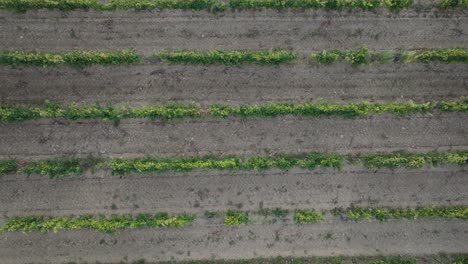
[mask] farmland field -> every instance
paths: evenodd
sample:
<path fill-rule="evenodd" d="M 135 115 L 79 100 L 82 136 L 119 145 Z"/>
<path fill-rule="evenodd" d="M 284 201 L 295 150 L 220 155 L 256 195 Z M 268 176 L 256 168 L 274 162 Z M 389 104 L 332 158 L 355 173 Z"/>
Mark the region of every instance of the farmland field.
<path fill-rule="evenodd" d="M 468 264 L 468 6 L 466 0 L 365 1 L 189 0 L 148 1 L 0 0 L 0 264 L 53 263 L 192 263 L 226 263 L 337 263 L 390 264 L 429 263 Z"/>

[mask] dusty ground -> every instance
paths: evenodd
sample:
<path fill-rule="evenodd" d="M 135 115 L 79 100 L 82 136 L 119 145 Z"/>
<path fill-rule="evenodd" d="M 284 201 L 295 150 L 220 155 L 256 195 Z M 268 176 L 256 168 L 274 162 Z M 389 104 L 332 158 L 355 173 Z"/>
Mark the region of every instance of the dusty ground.
<path fill-rule="evenodd" d="M 390 221 L 385 223 L 364 221 L 358 223 L 338 221 L 307 225 L 298 225 L 285 223 L 267 224 L 254 224 L 238 228 L 229 228 L 221 225 L 217 219 L 214 223 L 203 221 L 196 222 L 194 226 L 181 229 L 158 229 L 126 230 L 117 235 L 104 234 L 93 231 L 65 231 L 54 234 L 33 233 L 26 235 L 19 233 L 5 233 L 0 238 L 0 253 L 4 264 L 35 262 L 36 263 L 62 263 L 68 261 L 95 261 L 116 262 L 124 260 L 132 261 L 143 258 L 149 261 L 179 259 L 222 258 L 250 258 L 263 256 L 292 255 L 299 256 L 330 255 L 375 255 L 408 254 L 413 255 L 436 254 L 440 252 L 451 253 L 459 253 L 468 251 L 466 243 L 467 238 L 468 222 L 461 220 L 442 220 Z"/>
<path fill-rule="evenodd" d="M 454 150 L 467 149 L 468 124 L 465 113 L 439 113 L 432 116 L 413 115 L 409 117 L 397 117 L 393 115 L 383 115 L 357 119 L 343 118 L 315 118 L 286 116 L 277 118 L 229 118 L 225 119 L 217 118 L 192 119 L 165 121 L 136 119 L 125 119 L 117 127 L 112 121 L 93 120 L 75 121 L 53 120 L 48 119 L 25 122 L 0 124 L 0 158 L 22 158 L 29 159 L 68 156 L 85 157 L 89 156 L 116 157 L 124 156 L 131 157 L 149 155 L 169 156 L 196 155 L 242 155 L 317 152 L 334 152 L 347 153 L 395 151 L 403 150 L 412 151 Z"/>
<path fill-rule="evenodd" d="M 214 211 L 225 211 L 229 209 L 256 210 L 263 208 L 312 209 L 328 210 L 338 207 L 401 207 L 465 205 L 468 195 L 467 170 L 456 167 L 448 167 L 411 170 L 403 169 L 394 171 L 388 170 L 369 171 L 358 167 L 346 167 L 341 171 L 331 170 L 320 170 L 312 171 L 295 169 L 289 172 L 274 171 L 252 172 L 195 171 L 188 173 L 136 174 L 123 177 L 104 175 L 102 172 L 84 177 L 68 178 L 63 180 L 49 179 L 43 176 L 33 176 L 13 175 L 0 178 L 0 192 L 1 216 L 36 215 L 49 215 L 137 213 L 163 211 L 173 213 L 185 212 L 202 214 L 205 210 Z"/>
<path fill-rule="evenodd" d="M 18 67 L 0 66 L 0 101 L 5 104 L 26 103 L 41 103 L 45 100 L 66 103 L 75 102 L 93 104 L 97 102 L 138 106 L 152 104 L 164 104 L 170 102 L 209 104 L 217 103 L 240 104 L 274 102 L 306 101 L 321 98 L 327 101 L 343 102 L 368 100 L 373 101 L 412 100 L 423 101 L 457 98 L 468 93 L 468 73 L 464 64 L 410 64 L 404 65 L 394 64 L 365 66 L 357 68 L 344 63 L 326 66 L 320 65 L 301 64 L 285 65 L 277 67 L 246 65 L 239 67 L 218 65 L 208 66 L 168 65 L 159 63 L 151 65 L 108 67 L 99 66 L 82 69 L 70 67 Z"/>
<path fill-rule="evenodd" d="M 199 50 L 222 49 L 262 49 L 281 48 L 307 52 L 333 48 L 356 48 L 365 45 L 373 49 L 396 49 L 447 48 L 457 46 L 466 47 L 468 22 L 466 11 L 446 11 L 435 9 L 416 9 L 402 10 L 398 15 L 385 10 L 378 10 L 374 12 L 364 12 L 359 10 L 338 12 L 322 11 L 289 12 L 263 11 L 228 12 L 217 15 L 206 12 L 185 12 L 179 11 L 147 12 L 121 11 L 115 12 L 77 11 L 71 12 L 31 11 L 25 14 L 14 14 L 10 12 L 0 12 L 0 18 L 2 22 L 0 26 L 1 37 L 0 48 L 33 50 L 60 51 L 76 49 L 107 50 L 133 48 L 145 54 L 164 49 L 195 49 Z"/>

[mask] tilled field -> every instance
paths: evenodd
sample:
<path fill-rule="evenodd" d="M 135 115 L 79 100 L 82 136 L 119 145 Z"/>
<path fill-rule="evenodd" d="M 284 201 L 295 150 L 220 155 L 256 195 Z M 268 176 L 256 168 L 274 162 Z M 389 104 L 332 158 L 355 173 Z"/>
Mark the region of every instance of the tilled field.
<path fill-rule="evenodd" d="M 156 261 L 243 259 L 283 256 L 301 257 L 320 256 L 401 256 L 410 258 L 424 255 L 468 253 L 468 175 L 466 165 L 468 158 L 468 121 L 466 96 L 455 111 L 410 112 L 406 110 L 349 117 L 345 112 L 332 115 L 275 115 L 268 112 L 256 117 L 231 116 L 225 117 L 206 116 L 178 118 L 124 118 L 120 120 L 92 119 L 92 111 L 77 119 L 53 118 L 26 120 L 27 110 L 21 109 L 11 114 L 6 106 L 18 105 L 33 107 L 46 101 L 67 105 L 105 105 L 136 107 L 176 104 L 194 104 L 206 108 L 218 104 L 234 106 L 275 103 L 307 103 L 318 99 L 339 104 L 368 102 L 379 103 L 423 102 L 453 100 L 468 95 L 468 55 L 453 63 L 437 56 L 426 62 L 405 62 L 397 55 L 388 63 L 367 63 L 351 66 L 347 52 L 344 61 L 328 64 L 315 63 L 307 55 L 327 49 L 357 49 L 366 45 L 371 51 L 421 51 L 432 49 L 468 48 L 468 17 L 466 8 L 442 9 L 433 1 L 416 1 L 413 6 L 396 12 L 381 8 L 365 11 L 357 8 L 338 11 L 319 9 L 290 10 L 252 9 L 217 12 L 184 10 L 30 10 L 24 13 L 0 10 L 0 48 L 5 50 L 64 52 L 76 50 L 101 52 L 132 49 L 145 58 L 136 64 L 68 66 L 61 63 L 42 67 L 23 60 L 13 62 L 0 58 L 0 226 L 0 259 L 0 263 L 131 263 L 137 260 Z M 299 60 L 276 65 L 247 62 L 236 64 L 208 63 L 171 63 L 150 57 L 156 51 L 270 50 L 281 49 L 299 53 Z M 114 158 L 131 159 L 153 157 L 165 159 L 194 158 L 193 164 L 167 168 L 160 164 L 136 164 L 129 174 L 115 175 L 98 161 Z M 166 212 L 173 216 L 141 226 L 133 219 L 107 233 L 83 215 L 99 216 L 152 214 Z M 324 158 L 317 158 L 312 165 L 285 165 L 285 161 L 257 161 L 263 156 L 304 155 L 313 152 L 325 154 L 349 155 L 343 165 L 334 165 Z M 205 166 L 200 157 L 208 155 L 213 158 L 236 157 L 254 159 L 253 166 L 235 170 L 228 164 Z M 65 161 L 77 158 L 87 170 L 69 172 Z M 353 161 L 363 155 L 385 155 L 395 156 L 374 158 L 374 166 Z M 32 172 L 25 169 L 32 161 L 40 161 L 39 169 Z M 176 215 L 185 214 L 193 216 L 187 223 L 180 222 Z M 73 215 L 81 219 L 69 224 L 65 218 Z M 366 213 L 345 211 L 361 208 Z M 385 218 L 381 210 L 390 212 Z"/>

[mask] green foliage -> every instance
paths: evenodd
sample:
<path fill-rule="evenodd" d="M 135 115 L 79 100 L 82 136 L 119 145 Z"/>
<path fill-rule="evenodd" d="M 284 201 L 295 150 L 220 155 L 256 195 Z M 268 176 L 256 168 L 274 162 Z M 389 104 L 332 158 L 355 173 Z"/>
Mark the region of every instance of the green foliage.
<path fill-rule="evenodd" d="M 459 9 L 466 8 L 468 5 L 468 0 L 442 0 L 440 4 L 441 7 L 446 9 L 450 9 L 461 8 Z"/>
<path fill-rule="evenodd" d="M 183 214 L 174 216 L 170 216 L 166 213 L 157 213 L 153 215 L 147 214 L 140 214 L 134 217 L 130 215 L 114 216 L 107 218 L 103 216 L 95 217 L 88 215 L 84 215 L 76 217 L 52 217 L 32 216 L 11 218 L 0 228 L 0 232 L 9 232 L 20 231 L 27 233 L 34 231 L 47 232 L 51 231 L 56 232 L 63 229 L 92 229 L 108 233 L 113 232 L 119 229 L 151 228 L 168 227 L 183 227 L 196 220 L 194 215 Z"/>
<path fill-rule="evenodd" d="M 6 121 L 10 122 L 30 120 L 42 118 L 65 118 L 71 120 L 96 118 L 100 118 L 104 120 L 112 120 L 117 121 L 124 118 L 153 118 L 168 119 L 189 117 L 194 118 L 199 117 L 201 113 L 200 107 L 193 105 L 177 105 L 173 104 L 162 106 L 150 106 L 139 108 L 131 108 L 125 107 L 115 108 L 111 106 L 103 107 L 99 105 L 91 106 L 77 106 L 75 103 L 65 107 L 59 104 L 46 101 L 43 106 L 24 107 L 18 106 L 0 106 L 0 121 L 4 122 Z"/>
<path fill-rule="evenodd" d="M 371 61 L 371 55 L 367 47 L 362 47 L 361 49 L 354 51 L 348 51 L 344 53 L 344 56 L 345 60 L 353 65 L 366 65 L 370 63 Z"/>
<path fill-rule="evenodd" d="M 341 57 L 341 53 L 337 50 L 333 50 L 329 51 L 325 50 L 318 53 L 317 53 L 311 55 L 311 59 L 315 60 L 319 63 L 326 64 L 330 64 L 336 61 Z"/>
<path fill-rule="evenodd" d="M 251 8 L 285 9 L 289 8 L 296 9 L 317 9 L 321 8 L 337 10 L 348 8 L 360 8 L 366 10 L 374 9 L 380 7 L 386 7 L 395 10 L 408 7 L 412 5 L 412 0 L 230 0 L 228 4 L 232 9 L 253 9 Z"/>
<path fill-rule="evenodd" d="M 370 103 L 366 102 L 358 103 L 339 104 L 318 101 L 311 103 L 294 104 L 292 103 L 274 103 L 257 106 L 258 105 L 248 106 L 244 105 L 238 106 L 232 106 L 216 104 L 209 107 L 209 112 L 212 116 L 219 117 L 226 117 L 234 115 L 245 117 L 272 117 L 284 115 L 292 115 L 318 117 L 319 116 L 335 116 L 350 117 L 367 116 L 372 114 L 391 113 L 399 115 L 406 115 L 414 113 L 427 113 L 439 107 L 434 102 L 420 103 L 409 102 L 387 103 Z M 450 104 L 456 103 L 463 107 L 468 107 L 468 99 L 462 102 L 453 100 L 445 103 Z M 454 111 L 459 111 L 461 107 L 451 109 Z"/>
<path fill-rule="evenodd" d="M 264 216 L 264 217 L 273 216 L 278 218 L 282 218 L 286 217 L 289 213 L 289 210 L 280 208 L 276 208 L 272 209 L 268 208 L 263 208 L 258 211 L 258 214 Z"/>
<path fill-rule="evenodd" d="M 353 65 L 367 65 L 374 61 L 381 63 L 388 63 L 398 61 L 405 63 L 425 63 L 437 61 L 448 63 L 468 63 L 468 50 L 463 48 L 447 49 L 428 50 L 409 52 L 403 52 L 383 51 L 375 53 L 371 53 L 366 47 L 356 50 L 340 50 L 336 49 L 332 50 L 327 50 L 309 55 L 313 61 L 324 64 L 329 64 L 343 59 Z M 388 0 L 391 1 L 401 1 L 399 0 Z"/>
<path fill-rule="evenodd" d="M 128 64 L 138 63 L 143 58 L 132 50 L 125 50 L 113 52 L 100 52 L 80 51 L 76 51 L 61 53 L 54 53 L 31 51 L 4 51 L 0 51 L 0 64 L 15 65 L 27 65 L 42 66 L 44 67 L 52 65 L 63 64 L 82 67 L 97 64 L 105 65 Z"/>
<path fill-rule="evenodd" d="M 216 51 L 209 51 L 205 52 L 193 51 L 155 52 L 152 56 L 166 62 L 175 63 L 205 64 L 216 64 L 220 63 L 228 65 L 236 65 L 244 63 L 253 63 L 269 65 L 275 65 L 292 61 L 298 57 L 297 54 L 287 51 L 280 50 L 262 51 L 253 52 L 244 50 L 230 51 L 214 50 Z"/>
<path fill-rule="evenodd" d="M 26 164 L 20 171 L 29 175 L 34 174 L 48 175 L 51 178 L 60 178 L 73 175 L 78 175 L 83 173 L 82 169 L 80 165 L 80 161 L 76 159 L 71 159 L 69 160 L 54 160 L 36 161 Z"/>
<path fill-rule="evenodd" d="M 247 171 L 258 170 L 280 169 L 286 171 L 294 167 L 312 170 L 318 167 L 340 169 L 345 162 L 361 161 L 366 168 L 396 168 L 400 167 L 413 168 L 420 168 L 425 165 L 436 166 L 440 164 L 448 164 L 463 165 L 468 163 L 468 150 L 455 152 L 445 152 L 411 153 L 399 152 L 388 154 L 371 154 L 359 156 L 346 156 L 333 153 L 328 154 L 311 152 L 300 155 L 256 156 L 247 158 L 235 157 L 224 157 L 220 158 L 208 157 L 196 157 L 180 159 L 175 158 L 165 159 L 159 159 L 150 157 L 135 159 L 111 159 L 106 161 L 100 160 L 80 160 L 76 159 L 64 160 L 59 159 L 55 160 L 36 161 L 27 163 L 18 169 L 17 162 L 10 160 L 0 161 L 0 174 L 20 172 L 28 174 L 35 174 L 48 175 L 52 178 L 59 178 L 72 175 L 82 174 L 85 168 L 96 169 L 109 168 L 113 175 L 125 175 L 133 172 L 137 173 L 160 172 L 169 171 L 184 172 L 196 169 L 211 170 L 243 170 Z"/>
<path fill-rule="evenodd" d="M 441 111 L 452 112 L 468 112 L 468 97 L 462 97 L 458 100 L 448 100 L 442 101 L 439 103 L 439 107 Z"/>
<path fill-rule="evenodd" d="M 13 10 L 19 12 L 24 12 L 28 10 L 45 8 L 50 9 L 70 10 L 79 9 L 111 10 L 122 9 L 135 9 L 139 10 L 164 9 L 201 10 L 206 9 L 217 12 L 226 10 L 225 5 L 223 2 L 215 0 L 112 0 L 107 4 L 103 4 L 97 0 L 0 0 L 0 9 L 4 9 Z"/>
<path fill-rule="evenodd" d="M 377 154 L 365 155 L 360 158 L 366 167 L 371 168 L 397 168 L 401 167 L 412 168 L 421 168 L 427 164 L 433 166 L 443 163 L 450 164 L 457 164 L 459 165 L 466 164 L 468 160 L 468 151 L 459 151 L 461 152 L 449 153 L 443 153 L 433 152 L 422 154 L 399 152 L 401 153 L 385 154 Z"/>
<path fill-rule="evenodd" d="M 12 160 L 0 160 L 0 176 L 3 175 L 11 173 L 15 173 L 17 169 L 18 165 L 17 165 L 16 161 Z"/>
<path fill-rule="evenodd" d="M 319 53 L 311 54 L 310 58 L 320 63 L 329 64 L 334 62 L 339 59 L 343 59 L 353 65 L 368 65 L 371 61 L 371 55 L 367 47 L 363 47 L 357 50 L 348 50 L 342 51 L 337 49 L 329 51 L 325 50 Z"/>
<path fill-rule="evenodd" d="M 49 9 L 72 10 L 77 9 L 101 9 L 101 4 L 96 0 L 0 0 L 0 9 L 4 9 L 11 10 L 19 12 L 25 12 L 28 10 L 36 9 L 40 9 L 44 8 Z"/>
<path fill-rule="evenodd" d="M 301 224 L 304 223 L 316 223 L 324 220 L 324 218 L 323 213 L 313 210 L 299 210 L 297 211 L 296 211 L 293 218 L 295 223 Z"/>
<path fill-rule="evenodd" d="M 197 118 L 204 114 L 219 117 L 239 116 L 244 117 L 273 117 L 285 115 L 291 115 L 317 117 L 324 116 L 338 116 L 350 118 L 374 114 L 391 113 L 402 116 L 417 113 L 427 113 L 436 110 L 451 112 L 468 112 L 468 97 L 462 97 L 457 100 L 448 100 L 437 102 L 415 103 L 411 101 L 407 102 L 371 103 L 366 102 L 342 104 L 323 102 L 319 100 L 309 103 L 272 103 L 258 106 L 254 105 L 229 106 L 217 104 L 209 106 L 206 112 L 200 107 L 195 105 L 180 105 L 172 104 L 161 106 L 147 106 L 139 108 L 121 107 L 116 108 L 111 106 L 104 107 L 97 104 L 93 106 L 79 106 L 73 103 L 65 106 L 47 101 L 41 106 L 0 106 L 0 122 L 14 122 L 44 118 L 63 118 L 71 120 L 97 118 L 116 121 L 128 118 L 155 118 L 164 119 L 187 118 Z"/>
<path fill-rule="evenodd" d="M 108 8 L 113 9 L 139 9 L 137 10 L 147 9 L 148 10 L 157 8 L 160 9 L 171 9 L 194 10 L 201 10 L 208 9 L 212 11 L 218 12 L 225 11 L 226 8 L 224 3 L 220 1 L 214 0 L 131 0 L 111 0 Z"/>
<path fill-rule="evenodd" d="M 418 62 L 425 63 L 436 61 L 447 63 L 468 63 L 468 50 L 461 48 L 456 48 L 454 49 L 449 49 L 429 50 L 414 52 L 409 52 L 401 54 L 405 58 L 404 61 L 406 63 Z"/>
<path fill-rule="evenodd" d="M 425 218 L 442 218 L 451 219 L 455 218 L 462 219 L 468 219 L 468 207 L 442 207 L 438 208 L 428 207 L 422 207 L 418 208 L 352 208 L 339 212 L 338 210 L 337 212 L 346 214 L 347 218 L 352 220 L 371 219 L 376 219 L 380 221 L 386 221 L 389 219 L 399 219 L 404 218 L 408 219 Z"/>
<path fill-rule="evenodd" d="M 206 157 L 196 157 L 188 159 L 160 159 L 162 160 L 148 158 L 140 159 L 113 159 L 107 162 L 107 166 L 111 168 L 113 175 L 123 175 L 132 172 L 161 172 L 170 170 L 173 171 L 189 171 L 195 169 L 240 170 L 264 170 L 276 168 L 284 170 L 288 170 L 293 167 L 298 167 L 310 169 L 315 169 L 316 167 L 341 168 L 344 158 L 336 154 L 329 154 L 311 153 L 305 157 L 281 155 L 283 156 L 257 156 L 244 159 L 233 157 L 227 157 L 218 159 Z"/>
<path fill-rule="evenodd" d="M 247 213 L 243 212 L 239 212 L 231 210 L 229 210 L 226 215 L 225 218 L 224 222 L 226 226 L 239 226 L 243 224 L 247 224 L 249 222 L 249 218 Z"/>

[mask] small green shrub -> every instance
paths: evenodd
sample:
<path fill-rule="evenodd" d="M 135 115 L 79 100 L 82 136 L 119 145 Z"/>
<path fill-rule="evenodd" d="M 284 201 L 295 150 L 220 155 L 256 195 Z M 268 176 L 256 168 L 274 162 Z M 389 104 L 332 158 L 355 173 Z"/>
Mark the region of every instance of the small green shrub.
<path fill-rule="evenodd" d="M 244 63 L 253 63 L 269 65 L 275 65 L 290 62 L 297 58 L 297 54 L 292 52 L 279 50 L 263 51 L 258 51 L 256 52 L 243 50 L 229 51 L 216 50 L 214 51 L 209 51 L 205 52 L 197 51 L 181 51 L 167 52 L 163 51 L 154 53 L 152 56 L 166 62 L 175 63 L 205 64 L 217 64 L 219 63 L 229 65 L 236 65 Z"/>
<path fill-rule="evenodd" d="M 17 169 L 18 165 L 17 165 L 16 161 L 12 160 L 0 160 L 0 176 L 3 175 L 11 173 L 15 173 Z"/>
<path fill-rule="evenodd" d="M 299 210 L 297 211 L 296 211 L 293 218 L 295 222 L 299 224 L 306 223 L 316 223 L 324 220 L 324 217 L 322 213 L 314 210 Z"/>
<path fill-rule="evenodd" d="M 183 214 L 174 216 L 170 216 L 166 213 L 157 213 L 153 215 L 147 214 L 140 214 L 134 217 L 130 215 L 114 216 L 107 218 L 103 216 L 96 217 L 88 215 L 84 215 L 76 217 L 52 217 L 32 216 L 11 218 L 0 228 L 0 232 L 9 232 L 20 231 L 27 233 L 34 231 L 47 232 L 51 231 L 56 232 L 63 229 L 91 229 L 109 233 L 121 229 L 151 228 L 168 227 L 183 227 L 195 221 L 195 215 Z"/>
<path fill-rule="evenodd" d="M 20 171 L 29 175 L 34 174 L 48 175 L 51 178 L 60 178 L 73 175 L 78 175 L 83 173 L 82 169 L 80 165 L 80 161 L 77 159 L 72 159 L 68 160 L 53 160 L 37 161 L 31 162 L 24 166 Z"/>
<path fill-rule="evenodd" d="M 249 222 L 249 218 L 247 213 L 243 212 L 239 212 L 231 210 L 229 210 L 226 215 L 225 217 L 225 221 L 224 222 L 226 226 L 239 226 L 245 224 L 246 224 Z"/>

